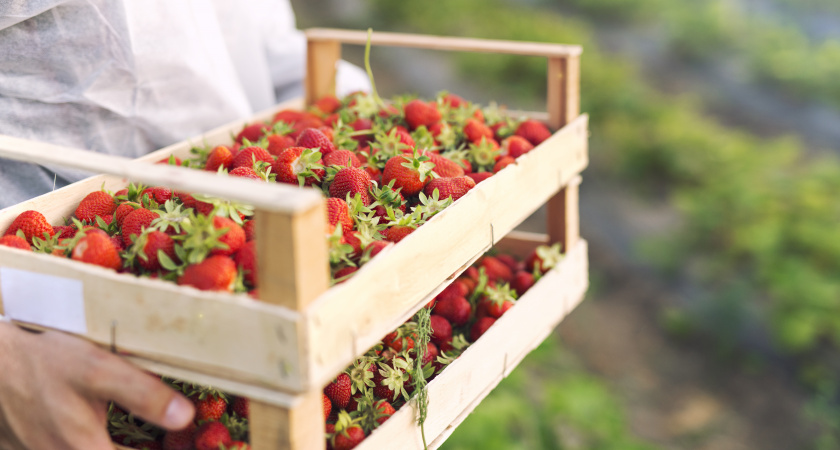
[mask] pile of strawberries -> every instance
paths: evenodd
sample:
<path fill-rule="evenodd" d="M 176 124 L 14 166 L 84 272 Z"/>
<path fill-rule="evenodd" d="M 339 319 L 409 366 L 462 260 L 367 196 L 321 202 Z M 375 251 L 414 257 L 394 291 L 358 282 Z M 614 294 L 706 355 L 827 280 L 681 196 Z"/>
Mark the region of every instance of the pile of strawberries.
<path fill-rule="evenodd" d="M 367 93 L 354 93 L 343 99 L 324 97 L 307 110 L 282 110 L 268 123 L 247 124 L 228 146 L 193 149 L 193 157 L 182 160 L 172 157 L 163 162 L 266 182 L 280 182 L 319 188 L 327 198 L 326 237 L 330 245 L 330 270 L 336 283 L 344 280 L 389 243 L 397 242 L 480 183 L 550 136 L 550 131 L 539 121 L 506 117 L 496 105 L 483 108 L 450 93 L 441 93 L 432 102 L 410 97 L 396 97 L 387 104 Z M 73 217 L 59 225 L 51 225 L 38 211 L 26 211 L 19 215 L 0 238 L 0 244 L 51 254 L 141 276 L 165 279 L 200 289 L 245 292 L 258 298 L 253 211 L 250 207 L 193 193 L 175 192 L 166 187 L 133 185 L 117 192 L 93 191 L 78 204 Z"/>
<path fill-rule="evenodd" d="M 386 336 L 375 346 L 358 358 L 323 389 L 323 410 L 328 450 L 345 450 L 354 448 L 409 400 L 423 391 L 423 387 L 485 333 L 546 272 L 562 260 L 559 245 L 538 247 L 522 262 L 507 254 L 486 255 L 459 276 L 411 319 Z M 167 383 L 193 400 L 197 411 L 194 423 L 182 431 L 166 432 L 125 413 L 116 405 L 111 405 L 109 412 L 109 431 L 116 442 L 132 448 L 152 450 L 223 449 L 248 449 L 248 400 L 203 387 L 164 378 Z"/>

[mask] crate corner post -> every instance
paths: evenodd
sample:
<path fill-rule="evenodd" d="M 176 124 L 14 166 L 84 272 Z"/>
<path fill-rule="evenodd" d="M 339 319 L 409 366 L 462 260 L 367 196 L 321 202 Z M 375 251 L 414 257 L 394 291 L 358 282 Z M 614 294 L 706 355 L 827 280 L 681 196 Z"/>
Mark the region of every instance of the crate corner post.
<path fill-rule="evenodd" d="M 309 107 L 317 100 L 327 95 L 335 95 L 337 65 L 341 57 L 341 43 L 338 39 L 322 38 L 320 31 L 316 29 L 307 32 L 306 76 L 304 80 L 305 106 Z"/>

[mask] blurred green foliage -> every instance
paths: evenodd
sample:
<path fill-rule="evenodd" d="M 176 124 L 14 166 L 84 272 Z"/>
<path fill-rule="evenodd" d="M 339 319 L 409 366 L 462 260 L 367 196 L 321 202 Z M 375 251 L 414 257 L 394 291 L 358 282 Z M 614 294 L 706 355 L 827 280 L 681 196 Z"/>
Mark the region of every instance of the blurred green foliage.
<path fill-rule="evenodd" d="M 834 157 L 807 157 L 803 143 L 793 138 L 770 141 L 726 127 L 704 115 L 700 98 L 666 96 L 647 85 L 632 65 L 601 53 L 587 24 L 545 9 L 535 10 L 495 0 L 451 0 L 431 9 L 408 2 L 397 3 L 372 0 L 381 29 L 492 38 L 580 44 L 585 48 L 582 63 L 582 110 L 591 114 L 593 168 L 600 174 L 617 178 L 643 194 L 669 197 L 686 219 L 677 235 L 666 237 L 656 259 L 682 267 L 689 266 L 704 283 L 708 298 L 692 299 L 703 305 L 692 319 L 727 352 L 735 351 L 746 316 L 753 314 L 771 333 L 776 350 L 794 356 L 802 381 L 813 387 L 839 376 L 840 368 L 833 364 L 840 348 L 840 213 L 840 165 Z M 751 66 L 772 67 L 765 75 L 790 88 L 822 98 L 840 100 L 838 45 L 829 41 L 816 47 L 793 30 L 748 17 L 720 1 L 687 2 L 596 0 L 576 0 L 578 7 L 610 9 L 650 4 L 660 8 L 674 30 L 681 30 L 675 41 L 686 43 L 680 51 L 697 52 L 740 51 Z M 478 84 L 503 84 L 521 96 L 544 97 L 545 67 L 537 62 L 466 55 L 459 59 L 463 76 Z M 664 323 L 678 331 L 696 327 L 670 312 Z M 834 56 L 823 58 L 816 65 L 814 56 L 820 51 Z M 840 433 L 830 422 L 826 436 Z M 630 14 L 632 20 L 652 20 Z M 809 67 L 815 71 L 794 70 Z"/>

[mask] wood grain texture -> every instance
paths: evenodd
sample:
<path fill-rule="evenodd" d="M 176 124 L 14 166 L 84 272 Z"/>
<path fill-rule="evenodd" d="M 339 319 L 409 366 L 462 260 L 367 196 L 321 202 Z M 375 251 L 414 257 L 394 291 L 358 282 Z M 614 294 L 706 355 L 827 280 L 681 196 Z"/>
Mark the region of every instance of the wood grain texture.
<path fill-rule="evenodd" d="M 305 104 L 310 105 L 319 99 L 327 95 L 335 95 L 335 89 L 337 64 L 341 57 L 341 43 L 335 40 L 315 40 L 309 39 L 307 42 L 307 75 L 305 79 Z"/>
<path fill-rule="evenodd" d="M 324 421 L 321 389 L 316 389 L 298 397 L 296 403 L 290 408 L 279 407 L 253 399 L 249 402 L 250 445 L 255 450 L 323 450 L 326 446 L 324 435 Z"/>
<path fill-rule="evenodd" d="M 531 56 L 553 57 L 578 55 L 582 53 L 582 47 L 575 45 L 570 45 L 470 38 L 446 37 L 412 34 L 373 31 L 371 38 L 371 45 L 419 48 L 437 50 L 498 53 L 503 54 L 515 54 Z M 368 37 L 366 31 L 345 30 L 315 28 L 306 30 L 307 39 L 311 42 L 330 41 L 336 41 L 348 44 L 365 45 Z"/>
<path fill-rule="evenodd" d="M 547 274 L 533 287 L 475 343 L 428 385 L 429 409 L 425 425 L 426 439 L 431 448 L 437 448 L 490 391 L 516 367 L 524 357 L 549 335 L 559 322 L 583 300 L 588 284 L 587 243 L 581 239 L 558 266 Z M 399 449 L 423 449 L 422 440 L 413 401 L 401 409 L 356 448 L 362 450 L 392 448 L 393 442 L 399 442 Z"/>

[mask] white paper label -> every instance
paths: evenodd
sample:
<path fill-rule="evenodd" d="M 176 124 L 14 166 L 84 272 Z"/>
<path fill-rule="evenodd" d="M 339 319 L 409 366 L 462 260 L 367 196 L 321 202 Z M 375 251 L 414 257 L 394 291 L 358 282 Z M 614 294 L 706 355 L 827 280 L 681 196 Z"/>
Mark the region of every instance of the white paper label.
<path fill-rule="evenodd" d="M 83 334 L 87 332 L 82 282 L 77 280 L 4 267 L 0 267 L 0 289 L 5 314 L 8 318 L 74 333 Z"/>

